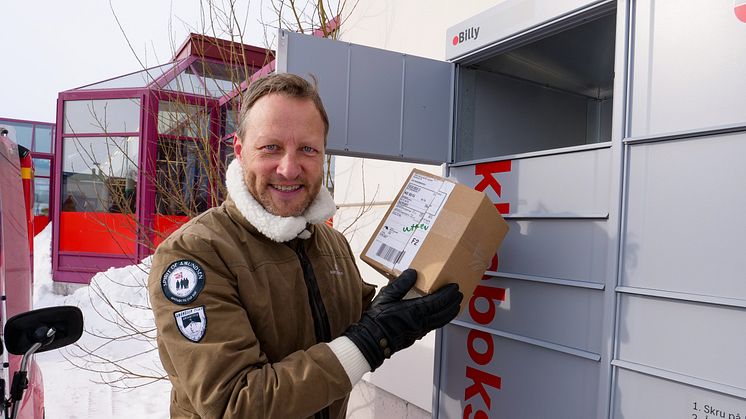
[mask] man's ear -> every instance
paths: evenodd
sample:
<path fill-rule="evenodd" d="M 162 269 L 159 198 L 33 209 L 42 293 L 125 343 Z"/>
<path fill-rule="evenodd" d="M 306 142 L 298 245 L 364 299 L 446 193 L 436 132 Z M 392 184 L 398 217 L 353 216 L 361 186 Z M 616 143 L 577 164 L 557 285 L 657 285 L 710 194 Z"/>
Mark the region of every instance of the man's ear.
<path fill-rule="evenodd" d="M 241 139 L 235 134 L 234 135 L 233 142 L 234 158 L 240 162 L 238 163 L 241 163 L 241 159 L 242 143 Z"/>

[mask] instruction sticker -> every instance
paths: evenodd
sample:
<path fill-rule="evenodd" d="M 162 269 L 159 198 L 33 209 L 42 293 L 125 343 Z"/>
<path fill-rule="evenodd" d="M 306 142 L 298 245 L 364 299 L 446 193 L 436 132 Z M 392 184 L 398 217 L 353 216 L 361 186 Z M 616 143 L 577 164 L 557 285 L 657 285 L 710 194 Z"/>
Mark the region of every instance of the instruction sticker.
<path fill-rule="evenodd" d="M 432 178 L 419 173 L 414 173 L 405 187 L 368 250 L 366 256 L 382 264 L 390 270 L 398 270 L 402 271 L 408 268 L 416 255 L 453 189 L 455 184 L 449 181 Z"/>

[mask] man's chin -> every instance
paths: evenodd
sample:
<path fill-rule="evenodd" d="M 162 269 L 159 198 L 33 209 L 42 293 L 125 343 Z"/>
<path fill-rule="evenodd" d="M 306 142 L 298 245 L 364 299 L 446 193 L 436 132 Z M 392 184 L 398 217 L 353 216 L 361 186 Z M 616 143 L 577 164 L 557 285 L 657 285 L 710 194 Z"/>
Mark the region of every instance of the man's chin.
<path fill-rule="evenodd" d="M 291 210 L 283 208 L 284 209 L 278 209 L 274 207 L 270 208 L 265 208 L 272 214 L 281 217 L 294 217 L 301 216 L 305 211 L 305 209 L 301 210 L 293 209 Z"/>
<path fill-rule="evenodd" d="M 282 200 L 279 196 L 274 196 L 271 190 L 267 187 L 261 194 L 257 194 L 250 190 L 249 191 L 262 206 L 266 211 L 273 215 L 283 217 L 290 217 L 301 216 L 312 203 L 318 193 L 318 189 L 312 198 L 306 193 L 303 194 L 302 200 L 300 199 Z"/>
<path fill-rule="evenodd" d="M 270 213 L 277 216 L 284 217 L 290 217 L 301 216 L 306 210 L 310 204 L 310 202 L 306 202 L 302 204 L 287 204 L 279 203 L 272 201 L 267 202 L 262 202 L 262 206 Z"/>

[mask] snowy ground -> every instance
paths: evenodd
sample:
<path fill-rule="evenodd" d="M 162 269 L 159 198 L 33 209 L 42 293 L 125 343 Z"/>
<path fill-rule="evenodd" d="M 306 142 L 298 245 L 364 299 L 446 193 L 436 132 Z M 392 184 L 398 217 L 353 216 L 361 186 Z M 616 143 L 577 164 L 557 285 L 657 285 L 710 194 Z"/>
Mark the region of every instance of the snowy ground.
<path fill-rule="evenodd" d="M 170 383 L 166 380 L 152 381 L 163 374 L 155 346 L 153 317 L 148 305 L 146 292 L 147 266 L 143 264 L 110 270 L 95 275 L 89 287 L 82 287 L 69 296 L 55 295 L 52 291 L 50 243 L 51 229 L 51 224 L 34 238 L 34 270 L 35 283 L 34 308 L 58 305 L 75 305 L 83 311 L 85 330 L 77 346 L 36 355 L 36 360 L 40 364 L 44 378 L 46 419 L 129 418 L 168 418 Z M 139 379 L 131 378 L 136 375 L 144 377 Z"/>

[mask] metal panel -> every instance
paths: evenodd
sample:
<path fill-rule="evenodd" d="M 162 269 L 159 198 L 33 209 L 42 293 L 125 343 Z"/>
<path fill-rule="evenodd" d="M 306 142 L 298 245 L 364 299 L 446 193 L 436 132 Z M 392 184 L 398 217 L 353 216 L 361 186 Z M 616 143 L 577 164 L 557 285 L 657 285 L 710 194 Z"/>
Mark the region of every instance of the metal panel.
<path fill-rule="evenodd" d="M 312 73 L 318 79 L 320 92 L 330 120 L 330 132 L 326 151 L 333 154 L 439 164 L 447 161 L 450 144 L 451 96 L 453 64 L 418 57 L 280 30 L 277 58 L 277 71 L 295 73 L 305 77 Z"/>
<path fill-rule="evenodd" d="M 509 217 L 514 216 L 542 218 L 562 216 L 583 218 L 590 217 L 603 217 L 609 214 L 611 149 L 605 148 L 527 158 L 518 158 L 511 160 L 496 162 L 489 162 L 450 168 L 450 175 L 460 183 L 482 190 L 496 203 L 508 204 L 502 215 Z"/>
<path fill-rule="evenodd" d="M 606 223 L 602 222 L 581 220 L 534 220 L 530 221 L 509 221 L 510 230 L 501 247 L 499 272 L 596 283 L 604 283 L 607 270 L 607 255 L 610 238 Z"/>
<path fill-rule="evenodd" d="M 510 229 L 501 247 L 499 272 L 553 279 L 605 283 L 610 235 L 605 220 L 609 212 L 610 185 L 609 180 L 610 148 L 576 152 L 478 164 L 451 168 L 451 176 L 461 183 L 485 192 L 493 201 L 510 224 Z"/>
<path fill-rule="evenodd" d="M 497 311 L 490 322 L 482 325 L 486 327 L 504 332 L 598 354 L 601 350 L 602 340 L 602 324 L 603 294 L 602 290 L 501 278 L 482 281 L 482 287 L 498 288 L 505 295 L 498 305 L 488 299 L 488 293 L 476 292 L 477 297 L 470 305 L 470 310 L 465 310 L 457 319 L 469 323 L 476 324 L 470 311 L 472 309 L 479 313 L 485 313 L 490 309 L 490 305 L 495 305 Z"/>
<path fill-rule="evenodd" d="M 349 45 L 350 56 L 348 110 L 348 149 L 379 155 L 392 154 L 398 158 L 400 153 L 399 140 L 402 122 L 402 107 L 401 98 L 403 89 L 402 72 L 402 55 L 388 51 L 354 45 Z"/>
<path fill-rule="evenodd" d="M 318 80 L 318 89 L 330 121 L 330 127 L 327 139 L 327 151 L 331 153 L 335 150 L 345 150 L 347 141 L 348 74 L 349 76 L 348 44 L 325 39 L 312 37 L 281 30 L 278 39 L 278 48 L 276 60 L 276 72 L 281 73 L 294 73 L 307 78 L 312 75 Z"/>
<path fill-rule="evenodd" d="M 746 204 L 746 166 L 742 163 L 746 152 L 746 133 L 734 133 L 725 135 L 632 145 L 628 147 L 628 178 L 625 228 L 622 232 L 624 240 L 624 257 L 621 284 L 625 286 L 735 299 L 746 300 L 746 283 L 743 279 L 746 268 L 746 218 L 742 215 Z"/>
<path fill-rule="evenodd" d="M 526 152 L 565 147 L 591 142 L 599 137 L 586 138 L 589 121 L 588 104 L 595 101 L 579 95 L 571 94 L 531 82 L 478 70 L 460 69 L 462 79 L 459 103 L 457 147 L 456 161 L 465 161 Z"/>
<path fill-rule="evenodd" d="M 574 27 L 555 33 L 484 60 L 480 60 L 476 65 L 481 70 L 530 81 L 542 86 L 550 86 L 561 91 L 598 99 L 611 97 L 614 76 L 615 48 L 615 35 L 616 17 L 612 10 L 609 13 L 594 20 L 580 22 Z"/>
<path fill-rule="evenodd" d="M 599 377 L 600 363 L 576 356 L 458 326 L 450 325 L 444 328 L 440 350 L 446 362 L 439 365 L 440 382 L 438 416 L 444 418 L 481 417 L 577 419 L 600 417 L 596 409 L 599 392 Z"/>
<path fill-rule="evenodd" d="M 403 119 L 402 135 L 405 139 L 422 137 L 426 142 L 405 141 L 402 146 L 402 155 L 410 157 L 416 157 L 434 161 L 448 161 L 447 155 L 451 143 L 450 130 L 451 116 L 452 90 L 453 66 L 434 65 L 431 60 L 409 55 L 404 57 L 405 68 L 404 85 L 407 89 L 404 94 L 403 105 Z M 447 80 L 448 86 L 433 85 L 432 83 L 439 80 Z"/>
<path fill-rule="evenodd" d="M 634 55 L 632 82 L 631 118 L 632 136 L 639 136 L 733 124 L 746 122 L 746 67 L 746 24 L 737 18 L 732 0 L 656 0 L 636 3 L 634 18 L 636 31 L 633 41 Z"/>
<path fill-rule="evenodd" d="M 446 30 L 446 56 L 448 60 L 454 60 L 469 53 L 505 40 L 514 34 L 519 33 L 557 19 L 558 17 L 600 2 L 595 0 L 506 0 L 495 6 Z"/>
<path fill-rule="evenodd" d="M 620 360 L 651 367 L 664 371 L 697 378 L 705 382 L 740 389 L 742 394 L 746 394 L 746 358 L 742 355 L 746 344 L 746 336 L 743 332 L 743 326 L 746 321 L 746 309 L 716 306 L 706 304 L 667 300 L 649 297 L 624 295 L 621 300 L 619 324 L 619 341 L 618 356 Z"/>
<path fill-rule="evenodd" d="M 650 418 L 713 419 L 720 418 L 733 419 L 746 417 L 746 404 L 743 400 L 693 386 L 681 384 L 662 378 L 627 370 L 619 370 L 615 391 L 615 398 L 616 402 L 612 418 L 617 419 Z"/>

